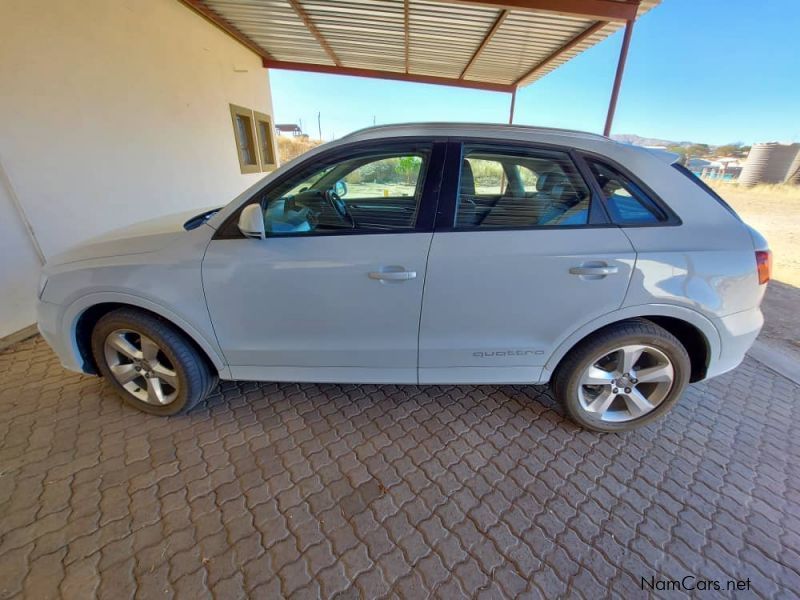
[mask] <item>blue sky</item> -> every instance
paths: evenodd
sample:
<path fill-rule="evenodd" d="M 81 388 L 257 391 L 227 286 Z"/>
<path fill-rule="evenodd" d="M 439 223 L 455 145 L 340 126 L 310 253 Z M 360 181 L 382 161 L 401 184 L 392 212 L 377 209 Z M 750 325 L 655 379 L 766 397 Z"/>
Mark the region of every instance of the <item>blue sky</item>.
<path fill-rule="evenodd" d="M 666 0 L 636 23 L 612 133 L 634 133 L 640 136 L 721 144 L 731 142 L 800 141 L 800 3 L 796 0 Z M 272 70 L 270 74 L 276 122 L 301 122 L 305 131 L 317 138 L 317 112 L 321 113 L 323 139 L 331 139 L 373 124 L 432 120 L 506 122 L 509 108 L 509 94 L 391 81 Z M 602 131 L 621 40 L 621 31 L 550 74 L 518 92 L 515 123 Z"/>

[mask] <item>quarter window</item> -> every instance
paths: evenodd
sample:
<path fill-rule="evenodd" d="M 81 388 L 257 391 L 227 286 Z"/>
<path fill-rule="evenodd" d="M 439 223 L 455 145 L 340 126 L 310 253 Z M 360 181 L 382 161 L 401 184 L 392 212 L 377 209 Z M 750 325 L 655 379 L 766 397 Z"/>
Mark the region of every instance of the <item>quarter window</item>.
<path fill-rule="evenodd" d="M 259 200 L 264 208 L 267 235 L 295 235 L 351 231 L 405 231 L 414 229 L 422 194 L 424 175 L 430 153 L 428 146 L 403 152 L 363 155 L 332 164 L 320 164 L 299 174 L 275 188 L 265 191 Z"/>
<path fill-rule="evenodd" d="M 641 224 L 656 223 L 665 219 L 665 217 L 643 190 L 632 181 L 617 170 L 606 164 L 590 160 L 589 165 L 593 174 L 604 194 L 608 208 L 614 221 L 623 224 Z"/>
<path fill-rule="evenodd" d="M 583 225 L 589 222 L 590 192 L 566 153 L 544 151 L 522 155 L 478 148 L 467 148 L 462 162 L 455 227 L 461 229 Z"/>

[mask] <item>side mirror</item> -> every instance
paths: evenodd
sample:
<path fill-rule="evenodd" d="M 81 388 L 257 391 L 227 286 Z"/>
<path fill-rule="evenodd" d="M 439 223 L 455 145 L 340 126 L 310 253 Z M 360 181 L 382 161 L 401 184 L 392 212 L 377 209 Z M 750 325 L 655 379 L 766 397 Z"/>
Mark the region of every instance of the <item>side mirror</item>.
<path fill-rule="evenodd" d="M 344 180 L 340 180 L 336 182 L 334 187 L 334 191 L 339 197 L 343 197 L 347 194 L 348 190 L 346 182 Z"/>
<path fill-rule="evenodd" d="M 238 223 L 238 227 L 240 231 L 245 237 L 259 239 L 265 239 L 266 235 L 264 217 L 263 211 L 259 203 L 255 203 L 247 206 L 241 211 Z"/>

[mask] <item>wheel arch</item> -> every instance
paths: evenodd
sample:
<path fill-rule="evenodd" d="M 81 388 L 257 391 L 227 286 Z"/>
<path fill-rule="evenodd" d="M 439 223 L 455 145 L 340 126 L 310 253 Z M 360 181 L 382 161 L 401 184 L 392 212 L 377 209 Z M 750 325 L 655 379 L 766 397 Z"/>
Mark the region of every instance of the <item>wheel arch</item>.
<path fill-rule="evenodd" d="M 549 380 L 569 351 L 578 344 L 604 327 L 620 322 L 636 318 L 649 320 L 673 334 L 685 347 L 690 357 L 692 365 L 690 382 L 701 381 L 705 376 L 711 363 L 720 355 L 720 336 L 712 322 L 697 311 L 683 307 L 670 305 L 642 305 L 613 312 L 585 324 L 562 341 L 546 363 L 541 380 Z"/>
<path fill-rule="evenodd" d="M 676 337 L 684 347 L 689 355 L 691 362 L 690 384 L 699 381 L 705 378 L 711 358 L 709 344 L 705 336 L 695 325 L 674 317 L 652 315 L 641 317 L 652 322 L 666 330 Z"/>
<path fill-rule="evenodd" d="M 67 327 L 72 350 L 85 372 L 94 374 L 98 372 L 91 349 L 91 335 L 95 325 L 105 314 L 120 308 L 132 308 L 151 315 L 168 323 L 182 333 L 196 348 L 201 356 L 205 357 L 210 368 L 222 378 L 227 374 L 228 369 L 220 350 L 199 331 L 186 320 L 161 306 L 142 298 L 116 294 L 99 294 L 83 298 L 71 305 L 65 313 L 63 321 Z"/>

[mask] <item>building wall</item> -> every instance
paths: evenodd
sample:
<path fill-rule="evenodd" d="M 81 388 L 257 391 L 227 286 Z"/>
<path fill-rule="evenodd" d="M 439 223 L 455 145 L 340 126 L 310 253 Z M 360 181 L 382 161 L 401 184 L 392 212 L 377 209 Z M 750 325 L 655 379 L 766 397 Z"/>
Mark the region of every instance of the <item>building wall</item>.
<path fill-rule="evenodd" d="M 13 197 L 13 192 L 5 175 L 2 164 L 0 164 L 0 337 L 13 333 L 33 323 L 35 319 L 35 305 L 33 301 L 36 293 L 41 263 L 33 242 L 26 229 Z"/>
<path fill-rule="evenodd" d="M 192 208 L 224 204 L 263 175 L 240 173 L 229 108 L 230 103 L 273 114 L 268 78 L 260 58 L 176 0 L 2 0 L 0 12 L 0 160 L 46 258 L 92 236 L 146 218 Z M 0 275 L 0 337 L 32 317 L 6 294 L 16 281 L 39 279 L 29 273 L 33 268 L 19 219 L 7 218 L 6 199 L 0 199 L 0 238 L 3 244 L 3 268 Z"/>

